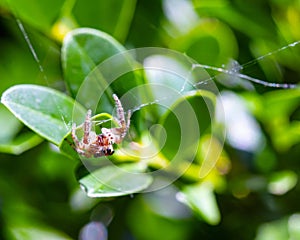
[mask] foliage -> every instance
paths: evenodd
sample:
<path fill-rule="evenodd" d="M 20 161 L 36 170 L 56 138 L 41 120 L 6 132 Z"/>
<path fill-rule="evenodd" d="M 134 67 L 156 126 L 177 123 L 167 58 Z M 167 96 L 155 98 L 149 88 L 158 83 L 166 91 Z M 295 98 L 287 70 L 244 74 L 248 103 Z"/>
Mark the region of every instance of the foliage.
<path fill-rule="evenodd" d="M 160 1 L 94 1 L 48 1 L 0 0 L 1 28 L 5 34 L 1 37 L 0 82 L 1 100 L 0 165 L 0 238 L 13 239 L 71 239 L 107 239 L 107 232 L 110 239 L 193 239 L 201 237 L 207 239 L 296 239 L 299 234 L 298 182 L 300 147 L 300 87 L 289 89 L 272 88 L 240 79 L 239 71 L 250 78 L 261 79 L 267 82 L 297 84 L 299 80 L 299 30 L 300 8 L 295 1 L 197 1 L 170 0 Z M 131 119 L 130 141 L 116 147 L 116 153 L 109 158 L 80 159 L 72 147 L 71 128 L 73 122 L 82 123 L 87 109 L 91 108 L 95 114 L 93 120 L 109 128 L 113 107 L 112 92 L 121 97 L 126 112 L 146 103 L 144 108 L 137 108 Z M 195 68 L 195 84 L 179 94 L 168 95 L 172 100 L 163 108 L 156 104 L 170 88 L 180 92 L 179 77 L 162 71 L 155 74 L 139 68 L 142 64 L 124 50 L 148 46 L 166 47 L 185 54 L 176 64 L 165 57 L 151 59 L 162 67 L 170 66 L 180 72 L 190 73 L 191 66 Z M 186 55 L 209 68 L 203 77 L 201 70 Z M 214 80 L 222 94 L 209 90 Z M 221 99 L 226 118 L 219 117 Z M 118 55 L 118 61 L 109 62 L 110 57 Z M 166 52 L 171 60 L 176 53 Z M 221 73 L 214 67 L 230 70 Z M 223 146 L 223 130 L 227 135 Z M 113 83 L 108 80 L 113 76 L 117 76 Z M 239 65 L 230 59 L 245 63 Z M 206 82 L 207 74 L 213 78 Z M 128 70 L 122 77 L 121 70 Z M 159 185 L 164 187 L 155 189 Z"/>

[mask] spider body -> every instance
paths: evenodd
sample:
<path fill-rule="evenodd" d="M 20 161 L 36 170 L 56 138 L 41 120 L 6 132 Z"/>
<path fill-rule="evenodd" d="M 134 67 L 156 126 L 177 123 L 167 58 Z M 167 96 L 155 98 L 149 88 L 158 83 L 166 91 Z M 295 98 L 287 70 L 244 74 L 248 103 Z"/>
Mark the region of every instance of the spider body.
<path fill-rule="evenodd" d="M 76 125 L 74 122 L 72 129 L 72 138 L 74 142 L 77 153 L 87 158 L 94 157 L 108 156 L 114 154 L 113 144 L 120 144 L 126 135 L 130 125 L 130 119 L 131 113 L 129 110 L 127 116 L 127 121 L 125 118 L 124 110 L 120 101 L 114 93 L 113 96 L 117 111 L 117 118 L 114 120 L 118 123 L 118 127 L 109 129 L 107 128 L 101 128 L 101 134 L 97 135 L 95 131 L 92 131 L 92 126 L 91 117 L 92 111 L 90 110 L 87 111 L 86 118 L 83 124 L 83 130 L 84 132 L 82 140 L 79 140 L 76 134 Z"/>

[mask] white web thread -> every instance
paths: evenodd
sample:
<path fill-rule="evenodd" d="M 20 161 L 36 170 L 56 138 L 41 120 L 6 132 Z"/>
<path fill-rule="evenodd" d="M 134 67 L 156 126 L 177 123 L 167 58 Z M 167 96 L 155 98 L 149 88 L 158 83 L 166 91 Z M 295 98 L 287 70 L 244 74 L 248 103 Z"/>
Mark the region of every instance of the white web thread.
<path fill-rule="evenodd" d="M 282 88 L 286 88 L 284 89 L 291 88 L 296 88 L 297 86 L 296 84 L 280 83 L 272 83 L 268 82 L 242 74 L 234 70 L 229 70 L 222 68 L 215 67 L 201 64 L 195 64 L 194 63 L 193 68 L 197 68 L 197 67 L 205 69 L 212 70 L 216 71 L 220 73 L 225 73 L 232 76 L 238 77 L 242 79 L 262 85 L 267 87 Z M 201 84 L 203 84 L 208 81 L 212 80 L 217 76 L 211 76 L 213 77 L 204 80 L 200 82 L 194 84 L 193 86 L 197 86 Z"/>
<path fill-rule="evenodd" d="M 296 84 L 282 83 L 274 83 L 265 81 L 240 73 L 239 71 L 254 64 L 259 61 L 289 48 L 292 48 L 300 44 L 300 40 L 284 46 L 274 51 L 268 53 L 246 63 L 242 65 L 239 65 L 238 69 L 233 68 L 228 70 L 228 69 L 201 64 L 193 63 L 190 71 L 188 72 L 190 76 L 195 68 L 201 68 L 215 71 L 219 73 L 223 73 L 245 80 L 261 85 L 266 87 L 287 89 L 296 88 L 300 86 Z M 150 105 L 157 104 L 169 98 L 166 96 L 165 98 L 159 99 L 146 103 L 144 103 L 131 109 L 132 113 Z M 192 87 L 196 87 L 200 85 L 205 84 L 215 79 L 219 75 L 215 75 L 211 77 L 206 79 L 205 79 L 193 84 Z M 182 86 L 179 92 L 180 94 L 185 92 L 185 88 L 188 82 L 188 76 Z"/>
<path fill-rule="evenodd" d="M 34 59 L 38 66 L 39 70 L 41 73 L 45 82 L 49 85 L 48 77 L 47 76 L 44 70 L 44 68 L 35 50 L 27 33 L 24 27 L 24 26 L 20 20 L 21 19 L 15 18 L 18 26 L 27 44 Z M 58 110 L 60 113 L 61 118 L 64 124 L 67 129 L 70 129 L 70 125 L 68 124 L 64 118 L 64 116 L 60 107 L 59 104 L 56 104 L 56 106 Z M 56 102 L 55 98 L 53 98 L 53 101 Z"/>
<path fill-rule="evenodd" d="M 193 69 L 197 68 L 197 67 L 205 69 L 212 70 L 216 71 L 220 73 L 225 73 L 229 75 L 253 82 L 267 87 L 280 88 L 295 88 L 299 86 L 297 84 L 279 83 L 272 83 L 255 78 L 239 73 L 238 71 L 244 69 L 252 65 L 261 60 L 285 50 L 289 48 L 292 48 L 300 44 L 300 40 L 284 46 L 274 51 L 268 53 L 248 62 L 244 64 L 239 66 L 240 67 L 237 72 L 237 70 L 233 69 L 233 70 L 224 69 L 224 68 L 215 67 L 207 65 L 199 64 L 193 64 Z M 194 84 L 194 86 L 201 85 L 199 84 L 204 84 L 208 81 L 212 80 L 217 76 L 213 76 L 210 78 Z"/>

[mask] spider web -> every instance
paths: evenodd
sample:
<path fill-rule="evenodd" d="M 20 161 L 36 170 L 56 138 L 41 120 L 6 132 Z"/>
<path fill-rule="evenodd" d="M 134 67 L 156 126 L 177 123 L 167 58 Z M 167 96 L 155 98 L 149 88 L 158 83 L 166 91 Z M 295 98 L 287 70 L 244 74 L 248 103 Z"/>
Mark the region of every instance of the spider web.
<path fill-rule="evenodd" d="M 217 74 L 212 74 L 212 76 L 206 79 L 197 82 L 193 84 L 193 87 L 198 87 L 196 86 L 207 84 L 212 80 L 219 81 L 220 75 L 230 77 L 230 82 L 226 81 L 223 76 L 221 81 L 223 85 L 231 87 L 235 85 L 239 85 L 241 80 L 245 83 L 253 83 L 264 87 L 289 89 L 290 88 L 296 88 L 297 84 L 282 83 L 270 82 L 263 80 L 259 78 L 253 77 L 247 74 L 241 73 L 241 71 L 246 70 L 253 66 L 257 65 L 261 61 L 274 56 L 289 49 L 292 50 L 300 44 L 300 40 L 286 45 L 273 51 L 267 53 L 241 65 L 234 60 L 229 63 L 229 65 L 220 67 L 216 67 L 208 65 L 196 63 L 192 65 L 190 72 L 194 71 L 196 69 L 203 69 L 212 71 Z M 47 75 L 44 70 L 44 67 L 35 49 L 23 24 L 19 18 L 15 18 L 18 26 L 26 42 L 42 76 L 45 82 L 49 84 Z M 134 112 L 139 110 L 150 105 L 157 104 L 166 99 L 155 99 L 154 101 L 142 103 L 132 108 L 131 111 Z M 68 129 L 70 125 L 64 118 L 62 113 L 61 116 L 62 120 Z M 179 93 L 181 93 L 188 91 L 184 83 Z M 62 112 L 59 105 L 56 104 L 59 112 Z"/>
<path fill-rule="evenodd" d="M 212 81 L 218 82 L 222 85 L 231 89 L 237 88 L 239 87 L 245 90 L 253 91 L 256 85 L 260 86 L 264 88 L 282 89 L 286 89 L 297 88 L 299 85 L 291 83 L 286 83 L 272 82 L 266 81 L 256 77 L 254 77 L 249 74 L 245 73 L 247 70 L 254 75 L 256 70 L 251 69 L 258 66 L 260 62 L 274 58 L 278 54 L 285 51 L 290 50 L 294 50 L 300 44 L 300 40 L 299 40 L 267 53 L 241 65 L 235 60 L 230 60 L 229 64 L 219 67 L 196 63 L 191 64 L 190 75 L 194 71 L 198 69 L 207 70 L 213 72 L 208 78 L 202 79 L 192 84 L 192 87 L 196 89 L 203 85 L 209 84 Z M 153 101 L 144 103 L 134 107 L 131 111 L 134 112 L 139 110 L 150 105 L 157 104 L 167 99 L 167 95 L 166 97 L 162 97 Z M 187 82 L 184 82 L 178 94 L 182 94 L 189 91 Z"/>
<path fill-rule="evenodd" d="M 36 50 L 35 49 L 32 43 L 26 30 L 25 29 L 23 24 L 19 18 L 15 18 L 17 24 L 25 40 L 34 59 L 34 60 L 37 64 L 39 70 L 43 78 L 47 85 L 50 85 L 49 82 L 47 74 L 45 72 L 43 64 L 41 62 Z M 67 129 L 69 129 L 70 123 L 66 123 L 68 122 L 64 119 L 64 115 L 62 114 L 60 114 L 61 118 Z M 61 107 L 59 104 L 55 104 L 59 112 L 60 113 L 62 113 Z M 52 101 L 56 102 L 55 98 L 52 98 Z"/>
<path fill-rule="evenodd" d="M 209 71 L 210 73 L 206 73 L 205 77 L 195 81 L 191 84 L 187 78 L 184 79 L 179 90 L 175 95 L 179 96 L 190 92 L 190 89 L 194 90 L 201 89 L 210 89 L 210 85 L 215 85 L 214 82 L 220 82 L 222 86 L 228 87 L 229 89 L 237 87 L 242 87 L 242 89 L 251 91 L 255 90 L 253 84 L 266 88 L 285 89 L 298 87 L 296 84 L 280 83 L 265 81 L 258 77 L 254 77 L 249 74 L 244 73 L 246 69 L 251 71 L 251 67 L 257 67 L 263 60 L 267 60 L 274 57 L 278 54 L 287 50 L 297 51 L 296 47 L 300 44 L 300 40 L 299 40 L 267 53 L 241 65 L 233 59 L 227 66 L 217 67 L 196 63 L 192 59 L 187 70 L 189 75 L 191 76 L 198 71 Z M 142 102 L 135 96 L 134 92 L 129 92 L 129 94 L 135 97 L 134 101 L 136 105 L 131 105 L 128 109 L 130 109 L 132 113 L 148 106 L 156 104 L 159 105 L 169 98 L 175 100 L 174 96 L 166 96 L 160 93 L 158 97 L 151 98 Z M 44 67 L 21 21 L 16 18 L 17 23 L 39 69 L 45 82 L 49 85 L 48 77 L 44 70 Z M 218 154 L 220 154 L 221 148 L 217 152 L 212 152 L 211 146 L 207 155 L 214 156 L 203 162 L 199 176 L 201 178 L 207 175 L 218 159 Z M 146 191 L 158 190 L 170 183 L 182 174 L 187 169 L 183 169 L 183 171 L 166 182 L 160 182 L 160 170 L 153 172 L 153 178 L 158 180 L 155 184 Z M 185 152 L 181 149 L 190 149 L 188 148 L 194 144 L 188 144 L 188 141 L 180 141 L 183 142 L 187 142 L 183 146 L 180 144 L 179 152 Z M 59 114 L 67 129 L 70 129 L 70 122 L 68 122 L 64 119 L 63 114 Z M 93 170 L 89 165 L 83 161 L 83 163 L 88 170 L 92 172 Z M 193 142 L 191 135 L 187 136 L 183 137 L 183 139 L 189 139 Z M 57 103 L 56 105 L 58 112 L 62 113 L 61 108 Z M 105 179 L 97 179 L 101 182 L 109 185 Z M 170 166 L 176 164 L 177 160 L 172 159 Z M 221 136 L 220 144 L 224 144 L 224 136 Z M 165 135 L 163 141 L 158 142 L 163 145 L 166 136 Z M 100 124 L 105 123 L 102 121 L 100 122 L 95 122 L 95 124 Z M 189 122 L 185 122 L 184 126 L 188 126 Z M 154 70 L 154 72 L 160 69 L 151 69 L 150 71 Z M 196 132 L 195 138 L 199 139 Z M 213 142 L 210 141 L 210 147 Z M 161 91 L 157 87 L 156 90 Z M 55 98 L 51 100 L 55 102 Z M 112 164 L 109 160 L 108 164 Z M 176 68 L 176 74 L 178 73 Z M 255 71 L 251 72 L 255 74 Z M 161 68 L 160 70 L 165 70 Z M 146 66 L 145 69 L 147 71 Z"/>

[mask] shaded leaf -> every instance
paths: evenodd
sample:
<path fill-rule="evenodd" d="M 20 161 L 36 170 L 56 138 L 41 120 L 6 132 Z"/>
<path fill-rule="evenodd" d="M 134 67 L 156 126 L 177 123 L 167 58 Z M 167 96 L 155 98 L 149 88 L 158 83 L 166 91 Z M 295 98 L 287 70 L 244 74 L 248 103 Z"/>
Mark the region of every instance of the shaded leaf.
<path fill-rule="evenodd" d="M 22 19 L 22 20 L 43 31 L 50 28 L 55 19 L 58 17 L 62 7 L 65 1 L 57 0 L 46 0 L 42 1 L 30 0 L 10 0 L 8 6 L 11 10 L 14 13 Z"/>
<path fill-rule="evenodd" d="M 237 43 L 234 35 L 232 31 L 228 26 L 221 22 L 216 20 L 207 20 L 203 19 L 200 24 L 195 27 L 191 31 L 184 35 L 177 38 L 171 42 L 171 48 L 177 50 L 181 52 L 185 52 L 188 56 L 194 59 L 198 62 L 208 64 L 206 65 L 222 64 L 231 58 L 234 59 L 237 54 Z"/>
<path fill-rule="evenodd" d="M 198 148 L 197 143 L 200 138 L 200 134 L 211 131 L 211 125 L 214 120 L 214 116 L 215 98 L 214 94 L 208 91 L 200 90 L 191 91 L 183 96 L 181 95 L 173 98 L 174 102 L 168 109 L 168 111 L 161 117 L 160 122 L 163 125 L 167 135 L 167 139 L 162 152 L 170 159 L 172 159 L 173 155 L 181 150 L 180 154 L 183 154 L 189 158 L 191 158 Z"/>
<path fill-rule="evenodd" d="M 132 18 L 135 10 L 136 0 L 113 0 L 107 1 L 81 0 L 77 0 L 72 12 L 77 21 L 80 26 L 84 26 L 99 29 L 112 35 L 119 40 L 125 40 L 125 38 L 129 29 Z M 97 16 L 97 21 L 95 21 L 95 16 Z"/>

